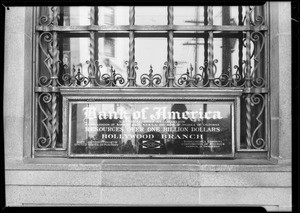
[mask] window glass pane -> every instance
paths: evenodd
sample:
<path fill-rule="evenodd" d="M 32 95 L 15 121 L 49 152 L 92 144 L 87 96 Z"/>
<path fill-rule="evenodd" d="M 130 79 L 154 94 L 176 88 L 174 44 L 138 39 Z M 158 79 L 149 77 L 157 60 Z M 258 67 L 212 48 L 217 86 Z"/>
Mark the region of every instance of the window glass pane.
<path fill-rule="evenodd" d="M 126 61 L 128 61 L 128 55 L 129 51 L 128 42 L 129 42 L 127 37 L 121 38 L 116 37 L 112 37 L 108 35 L 104 34 L 96 34 L 97 40 L 96 38 L 94 53 L 94 59 L 98 60 L 100 68 L 100 72 L 96 73 L 96 78 L 100 81 L 101 76 L 106 73 L 111 74 L 112 66 L 116 73 L 121 74 L 125 81 L 127 78 L 127 74 Z M 63 45 L 61 53 L 62 53 L 61 57 L 64 64 L 64 70 L 61 74 L 68 73 L 76 75 L 79 69 L 81 74 L 86 77 L 88 77 L 88 68 L 89 64 L 86 62 L 90 60 L 90 51 L 89 47 L 90 43 L 90 38 L 86 37 L 87 38 L 60 38 L 64 45 Z M 74 67 L 76 71 L 74 74 Z"/>
<path fill-rule="evenodd" d="M 198 38 L 192 37 L 190 38 L 174 38 L 174 61 L 177 62 L 176 70 L 175 71 L 175 75 L 176 79 L 179 79 L 181 75 L 187 72 L 187 69 L 189 69 L 189 74 L 192 76 L 200 71 L 198 67 L 203 66 L 204 60 L 204 39 L 202 38 Z M 193 68 L 192 73 L 190 70 L 191 65 Z"/>
<path fill-rule="evenodd" d="M 163 68 L 164 64 L 167 60 L 167 39 L 165 38 L 159 38 L 139 37 L 135 39 L 135 60 L 138 64 L 137 77 L 137 81 L 140 82 L 140 76 L 143 74 L 149 74 L 150 66 L 154 67 L 153 68 L 153 74 L 160 74 L 162 77 L 162 85 L 165 81 L 165 77 Z"/>
<path fill-rule="evenodd" d="M 138 25 L 166 25 L 167 23 L 167 7 L 161 7 L 147 6 L 143 7 L 137 6 L 139 7 L 135 7 L 135 24 Z"/>
<path fill-rule="evenodd" d="M 177 25 L 204 25 L 204 7 L 190 7 L 186 6 L 178 7 L 180 6 L 175 6 L 174 9 L 174 24 Z"/>
<path fill-rule="evenodd" d="M 128 25 L 129 23 L 129 7 L 117 6 L 119 7 L 98 7 L 98 25 Z"/>
<path fill-rule="evenodd" d="M 75 7 L 61 7 L 60 12 L 61 13 L 60 16 L 61 17 L 64 19 L 60 21 L 60 23 L 59 25 L 67 26 L 78 25 L 90 25 L 90 11 L 91 7 L 83 6 L 77 7 L 73 6 Z M 62 24 L 61 22 L 62 21 Z"/>
<path fill-rule="evenodd" d="M 58 25 L 66 26 L 79 25 L 79 26 L 84 25 L 91 25 L 91 10 L 93 7 L 94 13 L 94 23 L 100 25 L 129 25 L 129 7 L 94 7 L 82 6 L 78 7 L 75 6 L 71 7 L 59 7 L 59 16 Z M 45 7 L 40 11 L 44 14 L 49 14 L 49 10 Z"/>
<path fill-rule="evenodd" d="M 101 74 L 107 73 L 111 73 L 110 72 L 111 65 L 116 72 L 117 73 L 121 74 L 124 79 L 127 80 L 127 66 L 126 62 L 128 61 L 129 57 L 129 41 L 128 37 L 112 37 L 108 35 L 104 34 L 99 34 L 98 45 L 98 60 L 100 65 L 102 65 L 101 72 Z"/>
<path fill-rule="evenodd" d="M 238 6 L 214 6 L 213 9 L 213 24 L 216 25 L 242 25 L 243 20 L 245 12 L 245 7 L 243 7 L 239 8 Z M 241 14 L 241 16 L 238 15 Z"/>
<path fill-rule="evenodd" d="M 239 66 L 239 43 L 237 38 L 232 38 L 227 35 L 228 37 L 224 38 L 214 38 L 213 42 L 214 50 L 214 58 L 218 61 L 215 63 L 217 72 L 216 71 L 215 77 L 219 77 L 222 73 L 227 73 L 229 66 L 233 73 L 234 72 L 238 71 L 233 67 L 235 66 Z"/>

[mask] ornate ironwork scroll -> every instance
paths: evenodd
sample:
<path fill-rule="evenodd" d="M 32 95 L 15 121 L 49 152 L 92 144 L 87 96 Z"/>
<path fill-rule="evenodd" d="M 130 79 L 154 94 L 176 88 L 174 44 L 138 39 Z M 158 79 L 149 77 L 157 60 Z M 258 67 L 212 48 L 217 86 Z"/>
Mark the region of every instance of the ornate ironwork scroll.
<path fill-rule="evenodd" d="M 51 136 L 51 132 L 52 128 L 50 124 L 51 118 L 52 116 L 49 107 L 47 106 L 52 100 L 52 95 L 49 93 L 41 93 L 38 97 L 38 106 L 43 118 L 41 120 L 42 127 L 45 133 L 37 139 L 37 148 L 50 148 L 52 140 Z"/>
<path fill-rule="evenodd" d="M 40 16 L 39 23 L 40 25 L 47 26 L 51 25 L 53 21 L 53 8 L 54 8 L 53 6 L 49 6 L 48 8 L 47 6 L 48 13 L 47 11 L 48 15 L 44 15 Z"/>
<path fill-rule="evenodd" d="M 150 67 L 149 74 L 142 74 L 140 78 L 141 82 L 141 84 L 147 87 L 158 87 L 159 85 L 162 81 L 162 76 L 159 74 L 153 74 L 152 64 L 151 66 L 150 64 Z"/>
<path fill-rule="evenodd" d="M 193 68 L 191 64 L 190 63 L 190 67 L 191 68 L 187 69 L 186 73 L 182 74 L 178 80 L 177 81 L 178 85 L 182 85 L 186 87 L 196 87 L 203 86 L 203 71 L 202 74 L 198 73 L 197 73 L 193 75 L 192 72 L 193 72 Z"/>
<path fill-rule="evenodd" d="M 81 63 L 77 65 L 78 66 L 73 65 L 71 74 L 67 73 L 63 75 L 63 80 L 66 86 L 69 86 L 84 87 L 90 84 L 90 79 L 82 74 L 82 65 Z M 93 66 L 95 66 L 94 64 Z M 77 67 L 77 71 L 76 69 Z"/>
<path fill-rule="evenodd" d="M 51 33 L 49 32 L 44 32 L 40 34 L 39 39 L 39 46 L 43 53 L 46 57 L 43 62 L 49 74 L 49 76 L 51 76 L 52 72 L 52 68 L 53 60 L 52 55 L 50 54 L 51 44 L 52 40 L 53 42 L 53 37 Z M 51 80 L 49 79 L 50 77 L 44 76 L 40 76 L 38 80 L 38 85 L 44 87 L 48 87 L 51 83 L 52 85 L 52 78 Z"/>
<path fill-rule="evenodd" d="M 229 66 L 227 70 L 228 74 L 226 73 L 222 73 L 218 78 L 217 76 L 214 80 L 215 85 L 219 87 L 237 87 L 241 81 L 242 79 L 242 77 L 239 72 L 239 68 L 236 64 L 234 67 L 235 70 L 236 68 L 236 72 L 233 74 L 231 67 Z"/>
<path fill-rule="evenodd" d="M 261 149 L 265 148 L 266 144 L 266 142 L 264 138 L 260 137 L 258 137 L 255 141 L 254 138 L 260 129 L 262 128 L 263 124 L 262 119 L 261 121 L 261 116 L 264 111 L 265 107 L 265 99 L 263 95 L 261 94 L 252 94 L 250 100 L 252 105 L 257 105 L 261 104 L 261 108 L 257 115 L 255 119 L 256 120 L 258 124 L 252 133 L 251 140 L 251 145 L 256 149 Z"/>
<path fill-rule="evenodd" d="M 104 80 L 105 84 L 105 86 L 109 86 L 113 87 L 118 85 L 118 84 L 122 85 L 126 82 L 125 81 L 121 74 L 116 73 L 114 68 L 113 67 L 112 65 L 110 69 L 110 74 L 108 74 L 106 73 L 101 76 L 102 80 Z"/>
<path fill-rule="evenodd" d="M 251 78 L 252 76 L 251 84 L 254 85 L 252 86 L 257 88 L 258 87 L 260 88 L 264 86 L 265 85 L 265 81 L 263 77 L 259 76 L 263 73 L 262 72 L 259 68 L 259 67 L 261 63 L 261 54 L 264 48 L 265 42 L 264 35 L 260 32 L 252 32 L 250 36 L 251 40 L 254 44 L 254 48 L 252 56 L 253 59 L 254 57 L 254 64 L 255 62 L 254 69 L 253 67 Z M 258 73 L 258 76 L 255 74 Z"/>
<path fill-rule="evenodd" d="M 251 64 L 250 57 L 251 59 L 250 46 L 250 33 L 248 30 L 246 33 L 246 51 L 245 72 L 246 70 L 245 77 L 245 87 L 251 87 L 251 81 L 250 77 L 251 73 Z M 246 133 L 247 133 L 246 137 L 247 147 L 250 148 L 251 146 L 251 105 L 250 107 L 251 101 L 250 102 L 251 96 L 252 95 L 248 94 L 246 100 Z M 249 7 L 246 7 L 246 25 L 249 26 L 250 24 L 250 12 Z"/>
<path fill-rule="evenodd" d="M 250 6 L 250 24 L 253 26 L 258 27 L 264 25 L 265 21 L 264 17 L 261 15 L 257 15 L 256 17 L 255 10 L 255 9 L 259 9 L 260 6 Z M 252 17 L 254 17 L 254 21 L 253 19 Z"/>
<path fill-rule="evenodd" d="M 38 85 L 44 87 L 50 87 L 54 88 L 62 85 L 60 83 L 58 80 L 58 73 L 60 68 L 59 66 L 60 62 L 59 58 L 58 41 L 58 37 L 57 32 L 53 31 L 52 33 L 48 32 L 44 32 L 40 34 L 39 39 L 39 46 L 42 52 L 45 56 L 44 64 L 46 67 L 50 77 L 45 76 L 41 76 L 38 81 Z M 50 146 L 55 149 L 58 138 L 58 128 L 59 124 L 58 117 L 58 98 L 57 93 L 53 92 L 50 99 L 50 94 L 48 93 L 43 99 L 44 102 L 47 103 L 51 101 L 51 125 L 48 116 L 45 117 L 48 118 L 41 121 L 46 130 L 49 135 L 51 130 L 51 139 L 45 139 L 45 137 L 40 137 L 38 140 L 37 145 L 44 148 Z M 59 7 L 51 7 L 49 17 L 43 16 L 41 17 L 40 22 L 41 24 L 50 25 L 58 25 L 59 13 Z M 42 114 L 46 115 L 45 112 L 39 102 L 39 106 Z M 48 128 L 50 124 L 52 128 Z M 47 121 L 47 124 L 44 123 Z"/>

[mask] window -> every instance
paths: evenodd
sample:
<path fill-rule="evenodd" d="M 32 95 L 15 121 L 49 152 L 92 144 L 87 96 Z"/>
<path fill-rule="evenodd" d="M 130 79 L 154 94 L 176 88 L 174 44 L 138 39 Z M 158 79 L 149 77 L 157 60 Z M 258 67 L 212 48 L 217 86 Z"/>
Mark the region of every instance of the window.
<path fill-rule="evenodd" d="M 106 7 L 37 7 L 36 36 L 36 58 L 38 62 L 35 69 L 35 129 L 35 139 L 33 145 L 33 156 L 85 156 L 108 157 L 136 156 L 140 157 L 153 155 L 167 157 L 235 156 L 247 152 L 267 156 L 269 149 L 269 126 L 268 105 L 269 99 L 268 40 L 267 6 L 194 6 L 128 7 L 124 6 Z"/>

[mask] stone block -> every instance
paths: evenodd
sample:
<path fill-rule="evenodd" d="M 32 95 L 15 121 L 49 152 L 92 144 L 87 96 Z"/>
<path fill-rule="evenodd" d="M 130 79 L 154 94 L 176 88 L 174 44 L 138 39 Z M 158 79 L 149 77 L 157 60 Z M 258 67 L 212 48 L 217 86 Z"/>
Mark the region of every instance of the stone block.
<path fill-rule="evenodd" d="M 61 186 L 101 186 L 101 171 L 6 171 L 5 176 L 5 181 L 7 185 L 28 185 Z"/>
<path fill-rule="evenodd" d="M 291 206 L 291 188 L 277 188 L 255 187 L 248 188 L 240 187 L 201 187 L 200 190 L 199 203 L 205 205 L 212 205 L 217 203 L 219 205 L 263 205 L 261 206 L 270 205 L 278 205 Z"/>
<path fill-rule="evenodd" d="M 277 13 L 278 19 L 278 26 L 279 34 L 283 34 L 281 33 L 288 34 L 286 33 L 290 34 L 291 32 L 291 2 L 275 2 L 279 5 L 278 6 L 280 12 L 279 16 Z"/>
<path fill-rule="evenodd" d="M 244 187 L 251 186 L 255 187 L 256 186 L 282 186 L 291 187 L 291 172 L 201 172 L 199 177 L 200 185 L 203 186 L 240 186 Z"/>
<path fill-rule="evenodd" d="M 7 206 L 19 206 L 23 204 L 38 205 L 43 205 L 68 204 L 72 205 L 89 204 L 100 204 L 101 198 L 101 189 L 98 187 L 87 187 L 61 186 L 6 186 L 6 202 Z"/>
<path fill-rule="evenodd" d="M 111 205 L 161 205 L 173 205 L 171 206 L 178 205 L 197 205 L 199 197 L 199 192 L 198 188 L 186 187 L 103 187 L 102 190 L 102 204 Z"/>
<path fill-rule="evenodd" d="M 200 186 L 199 177 L 199 173 L 195 172 L 190 172 L 182 171 L 178 172 L 162 171 L 153 172 L 139 171 L 128 171 L 130 172 L 123 171 L 119 172 L 115 171 L 103 171 L 102 174 L 102 185 L 105 186 Z"/>
<path fill-rule="evenodd" d="M 14 117 L 4 116 L 4 137 L 5 149 L 4 153 L 6 158 L 16 158 L 21 159 L 23 156 L 23 118 L 19 117 Z"/>

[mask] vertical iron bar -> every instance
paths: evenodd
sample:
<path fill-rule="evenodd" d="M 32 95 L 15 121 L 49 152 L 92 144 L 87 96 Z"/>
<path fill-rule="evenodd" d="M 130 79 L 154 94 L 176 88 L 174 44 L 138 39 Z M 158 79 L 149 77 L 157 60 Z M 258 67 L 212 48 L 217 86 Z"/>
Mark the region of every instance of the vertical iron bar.
<path fill-rule="evenodd" d="M 209 85 L 210 87 L 214 87 L 215 86 L 214 83 L 214 66 L 213 62 L 214 58 L 213 47 L 213 31 L 209 31 L 208 34 L 209 34 L 208 43 L 208 75 Z M 213 8 L 212 6 L 208 6 L 208 25 L 213 25 Z"/>
<path fill-rule="evenodd" d="M 94 59 L 97 60 L 98 60 L 98 48 L 99 44 L 98 43 L 99 37 L 97 33 L 95 33 L 95 41 L 94 46 L 95 44 L 94 51 Z M 93 7 L 95 8 L 94 11 L 94 25 L 98 25 L 99 17 L 98 18 L 99 8 L 97 7 Z M 96 72 L 96 70 L 94 71 Z M 94 74 L 96 75 L 96 73 Z"/>
<path fill-rule="evenodd" d="M 36 92 L 35 95 L 33 99 L 32 106 L 33 106 L 31 112 L 33 116 L 33 122 L 31 134 L 33 135 L 33 142 L 31 148 L 31 157 L 34 158 L 35 156 L 35 147 L 37 147 L 38 130 L 37 126 L 38 120 L 38 104 L 37 99 L 38 95 Z M 33 43 L 33 60 L 34 58 L 33 65 L 33 73 L 35 73 L 35 75 L 33 75 L 33 79 L 35 80 L 31 81 L 36 83 L 32 86 L 32 91 L 34 91 L 34 87 L 39 85 L 37 80 L 38 78 L 39 63 L 37 63 L 39 60 L 38 42 L 39 34 L 34 30 L 33 30 L 33 38 L 35 38 L 35 42 L 31 42 Z M 33 29 L 34 29 L 37 24 L 38 26 L 38 22 L 40 15 L 40 10 L 41 8 L 34 7 L 33 10 Z"/>
<path fill-rule="evenodd" d="M 243 70 L 242 68 L 243 64 L 242 66 L 243 56 L 243 32 L 240 32 L 239 43 L 239 74 L 242 78 L 242 74 Z M 238 12 L 239 26 L 242 26 L 243 24 L 243 17 L 242 13 L 243 11 L 243 7 L 241 6 L 238 7 Z"/>
<path fill-rule="evenodd" d="M 136 77 L 135 68 L 135 42 L 134 31 L 131 30 L 129 33 L 129 72 L 128 74 L 129 86 L 134 86 L 135 84 Z M 129 25 L 132 26 L 135 24 L 135 8 L 134 6 L 130 6 L 129 9 Z"/>
<path fill-rule="evenodd" d="M 195 70 L 195 74 L 197 74 L 198 60 L 198 40 L 199 40 L 197 36 L 195 39 L 195 66 L 194 64 Z M 199 8 L 200 7 L 196 6 L 196 12 L 195 10 L 196 14 L 196 19 L 195 24 L 198 25 L 199 17 Z M 195 32 L 198 33 L 198 31 Z M 192 72 L 191 75 L 192 77 Z"/>
<path fill-rule="evenodd" d="M 94 86 L 95 84 L 95 65 L 94 67 L 95 60 L 94 55 L 95 57 L 95 32 L 91 31 L 90 34 L 90 39 L 89 52 L 90 58 L 89 73 L 89 77 L 91 80 L 91 85 Z M 95 19 L 95 9 L 93 5 L 90 9 L 90 25 L 94 25 Z"/>
<path fill-rule="evenodd" d="M 266 128 L 265 129 L 266 140 L 267 138 L 266 148 L 268 151 L 268 156 L 271 157 L 270 134 L 270 124 L 271 124 L 269 119 L 271 115 L 270 114 L 270 102 L 269 95 L 267 92 L 266 97 L 266 104 L 265 123 Z M 266 39 L 264 54 L 265 55 L 264 62 L 265 66 L 264 70 L 264 75 L 266 80 L 266 84 L 265 87 L 269 88 L 270 83 L 269 74 L 269 50 L 269 39 Z M 266 26 L 269 26 L 269 20 L 267 17 L 271 17 L 269 15 L 269 2 L 265 4 L 263 8 L 263 13 L 264 17 L 266 17 Z M 268 38 L 269 38 L 269 31 L 266 31 L 265 33 L 265 37 Z"/>
<path fill-rule="evenodd" d="M 57 32 L 53 32 L 53 36 L 52 53 L 53 60 L 52 67 L 52 77 L 51 75 L 52 81 L 52 85 L 53 87 L 57 87 L 57 73 L 59 69 L 59 54 L 58 45 Z M 57 94 L 53 91 L 52 98 L 52 143 L 51 148 L 55 148 L 57 140 L 58 128 L 58 122 L 57 103 Z M 58 7 L 53 7 L 53 25 L 56 26 L 58 25 Z"/>
<path fill-rule="evenodd" d="M 169 87 L 173 87 L 174 81 L 174 57 L 173 59 L 174 53 L 174 41 L 173 34 L 174 34 L 172 30 L 168 31 L 168 44 L 167 48 L 168 53 L 167 57 L 168 63 L 168 80 L 167 78 L 168 85 Z M 168 6 L 168 25 L 173 25 L 174 15 L 174 10 L 173 6 Z"/>
<path fill-rule="evenodd" d="M 205 30 L 204 45 L 204 65 L 205 67 L 203 71 L 204 72 L 203 75 L 203 85 L 205 85 L 208 79 L 207 78 L 207 70 L 208 54 L 208 34 Z M 206 5 L 204 8 L 204 25 L 208 25 L 208 8 Z M 198 70 L 198 67 L 197 68 Z"/>
<path fill-rule="evenodd" d="M 223 73 L 229 75 L 228 69 L 229 67 L 232 68 L 231 61 L 231 45 L 230 40 L 233 38 L 227 37 L 223 38 L 222 39 L 222 68 L 221 73 Z M 230 7 L 228 6 L 222 6 L 222 25 L 230 25 Z"/>
<path fill-rule="evenodd" d="M 245 67 L 246 65 L 245 81 L 246 79 L 245 86 L 246 88 L 250 88 L 251 87 L 250 74 L 251 61 L 250 39 L 250 32 L 249 29 L 246 33 L 246 60 Z M 251 99 L 251 94 L 248 94 L 246 98 L 246 136 L 247 148 L 250 149 L 251 147 L 251 102 L 250 97 Z M 249 6 L 246 6 L 246 26 L 249 27 L 250 27 L 250 10 Z"/>

